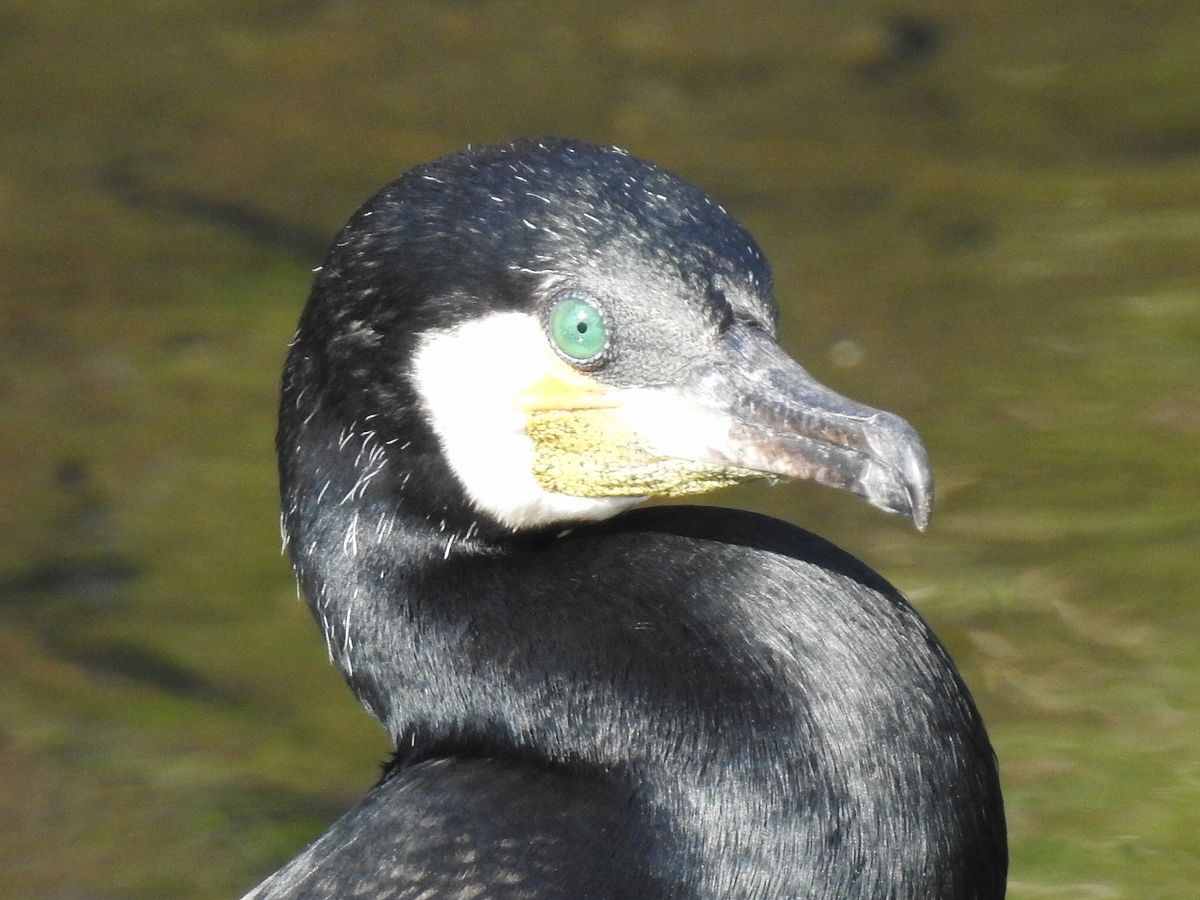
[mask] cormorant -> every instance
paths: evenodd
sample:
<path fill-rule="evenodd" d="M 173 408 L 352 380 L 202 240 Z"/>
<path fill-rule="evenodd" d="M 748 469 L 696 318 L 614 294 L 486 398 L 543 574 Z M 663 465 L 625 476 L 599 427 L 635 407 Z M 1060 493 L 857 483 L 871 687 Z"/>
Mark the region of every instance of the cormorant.
<path fill-rule="evenodd" d="M 551 138 L 472 148 L 411 169 L 359 209 L 338 236 L 317 276 L 285 364 L 278 441 L 285 536 L 299 581 L 335 662 L 357 697 L 391 734 L 396 754 L 383 779 L 362 802 L 248 896 L 412 898 L 991 898 L 1003 896 L 1008 855 L 996 761 L 975 705 L 943 646 L 897 591 L 865 565 L 818 537 L 774 519 L 721 508 L 673 507 L 626 511 L 648 497 L 686 494 L 759 477 L 810 478 L 927 525 L 933 495 L 929 463 L 916 433 L 902 418 L 854 403 L 820 385 L 778 347 L 770 270 L 753 238 L 720 206 L 673 174 L 618 149 Z"/>

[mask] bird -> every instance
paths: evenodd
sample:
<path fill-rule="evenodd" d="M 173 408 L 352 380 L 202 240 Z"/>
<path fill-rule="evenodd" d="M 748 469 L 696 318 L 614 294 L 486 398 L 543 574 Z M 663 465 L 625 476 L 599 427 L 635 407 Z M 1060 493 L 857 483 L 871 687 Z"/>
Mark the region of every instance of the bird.
<path fill-rule="evenodd" d="M 857 558 L 802 528 L 748 511 L 695 505 L 640 504 L 759 479 L 808 481 L 846 491 L 926 528 L 934 499 L 930 460 L 915 430 L 902 417 L 852 401 L 823 386 L 779 346 L 771 270 L 757 242 L 727 210 L 685 180 L 622 149 L 558 137 L 472 146 L 408 170 L 353 213 L 319 268 L 284 365 L 277 437 L 283 534 L 296 576 L 334 664 L 360 702 L 388 731 L 395 753 L 366 797 L 246 897 L 497 898 L 999 898 L 1006 892 L 1007 838 L 996 756 L 969 690 L 936 635 L 893 586 Z"/>

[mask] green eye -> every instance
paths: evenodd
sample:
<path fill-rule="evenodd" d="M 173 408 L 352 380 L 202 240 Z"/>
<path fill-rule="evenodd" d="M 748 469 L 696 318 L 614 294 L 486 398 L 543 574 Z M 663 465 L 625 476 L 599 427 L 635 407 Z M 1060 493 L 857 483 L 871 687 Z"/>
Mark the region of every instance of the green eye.
<path fill-rule="evenodd" d="M 578 296 L 565 296 L 554 303 L 549 316 L 549 328 L 551 336 L 558 348 L 567 356 L 576 361 L 585 362 L 593 360 L 603 352 L 607 345 L 607 330 L 599 311 L 590 303 Z"/>

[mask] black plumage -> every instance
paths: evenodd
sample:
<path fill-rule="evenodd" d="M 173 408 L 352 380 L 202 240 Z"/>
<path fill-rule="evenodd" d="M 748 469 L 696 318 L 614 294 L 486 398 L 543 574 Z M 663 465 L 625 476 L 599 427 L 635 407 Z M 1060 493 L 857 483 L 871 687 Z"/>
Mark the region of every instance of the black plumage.
<path fill-rule="evenodd" d="M 397 753 L 381 784 L 311 847 L 252 892 L 254 897 L 735 898 L 831 897 L 991 898 L 1003 896 L 1007 861 L 1003 812 L 994 755 L 970 696 L 937 638 L 897 592 L 868 567 L 814 535 L 773 519 L 720 508 L 659 508 L 627 512 L 602 522 L 560 521 L 515 528 L 479 504 L 447 458 L 414 374 L 413 358 L 423 336 L 501 311 L 536 313 L 564 282 L 604 298 L 620 348 L 590 375 L 616 389 L 684 380 L 729 335 L 769 343 L 776 323 L 769 269 L 749 234 L 703 194 L 661 169 L 611 148 L 548 139 L 468 150 L 412 170 L 362 207 L 340 234 L 316 280 L 286 364 L 278 438 L 285 530 L 298 577 L 335 660 L 354 692 L 392 734 Z M 911 502 L 870 482 L 850 489 L 920 520 L 928 486 L 904 476 Z M 837 451 L 860 467 L 864 456 L 894 454 L 870 429 L 898 433 L 898 420 L 870 420 L 865 450 Z M 818 479 L 832 484 L 842 456 L 824 457 Z"/>

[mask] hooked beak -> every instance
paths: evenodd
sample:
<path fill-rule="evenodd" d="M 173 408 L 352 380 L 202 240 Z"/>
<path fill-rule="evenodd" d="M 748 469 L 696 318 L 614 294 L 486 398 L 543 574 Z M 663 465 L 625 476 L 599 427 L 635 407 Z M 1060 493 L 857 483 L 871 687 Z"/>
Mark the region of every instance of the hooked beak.
<path fill-rule="evenodd" d="M 776 342 L 764 332 L 738 324 L 727 330 L 719 358 L 701 363 L 676 389 L 673 406 L 693 423 L 702 422 L 703 446 L 697 446 L 695 428 L 682 427 L 667 414 L 654 422 L 642 417 L 638 436 L 656 452 L 713 465 L 791 479 L 804 479 L 852 492 L 880 509 L 910 517 L 920 531 L 929 525 L 933 498 L 932 472 L 926 452 L 915 430 L 900 416 L 858 404 L 826 388 L 783 352 Z"/>

